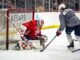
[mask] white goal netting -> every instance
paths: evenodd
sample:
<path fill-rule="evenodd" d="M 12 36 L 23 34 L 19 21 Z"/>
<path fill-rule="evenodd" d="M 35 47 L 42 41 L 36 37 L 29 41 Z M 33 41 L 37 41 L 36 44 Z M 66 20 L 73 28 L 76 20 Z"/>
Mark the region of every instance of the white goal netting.
<path fill-rule="evenodd" d="M 21 37 L 19 36 L 18 31 L 16 30 L 16 28 L 20 29 L 21 25 L 22 25 L 22 23 L 26 22 L 27 21 L 34 19 L 34 11 L 32 9 L 10 9 L 8 10 L 8 9 L 2 9 L 0 10 L 0 49 L 2 49 L 3 47 L 6 48 L 6 45 L 8 45 L 9 43 L 16 42 L 17 40 L 21 40 Z M 15 25 L 15 27 L 14 26 Z M 15 27 L 17 27 L 15 28 Z M 10 42 L 8 43 L 8 42 Z M 8 41 L 8 42 L 7 41 Z M 7 43 L 6 42 L 7 42 Z M 7 46 L 8 47 L 8 46 Z"/>
<path fill-rule="evenodd" d="M 7 9 L 1 9 L 0 12 L 0 49 L 6 48 L 6 27 L 7 23 L 5 22 L 7 22 L 6 17 L 7 19 Z"/>

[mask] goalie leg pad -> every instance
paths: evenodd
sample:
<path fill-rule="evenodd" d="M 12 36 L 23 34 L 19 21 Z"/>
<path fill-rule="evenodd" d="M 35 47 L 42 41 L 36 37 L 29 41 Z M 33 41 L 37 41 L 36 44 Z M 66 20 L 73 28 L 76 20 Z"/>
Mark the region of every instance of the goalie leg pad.
<path fill-rule="evenodd" d="M 28 43 L 24 41 L 19 41 L 19 44 L 22 49 L 26 49 Z"/>

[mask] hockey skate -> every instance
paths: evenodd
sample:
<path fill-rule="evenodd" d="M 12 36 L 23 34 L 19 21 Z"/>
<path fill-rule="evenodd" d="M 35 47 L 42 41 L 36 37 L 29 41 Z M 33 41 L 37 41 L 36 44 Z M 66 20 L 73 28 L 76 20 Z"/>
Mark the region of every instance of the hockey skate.
<path fill-rule="evenodd" d="M 20 47 L 18 42 L 15 47 L 15 50 L 20 50 Z"/>
<path fill-rule="evenodd" d="M 70 44 L 70 45 L 67 46 L 67 47 L 71 52 L 75 51 L 74 44 L 73 40 Z"/>
<path fill-rule="evenodd" d="M 73 41 L 69 44 L 71 45 L 66 46 L 69 48 L 74 48 L 74 43 Z"/>

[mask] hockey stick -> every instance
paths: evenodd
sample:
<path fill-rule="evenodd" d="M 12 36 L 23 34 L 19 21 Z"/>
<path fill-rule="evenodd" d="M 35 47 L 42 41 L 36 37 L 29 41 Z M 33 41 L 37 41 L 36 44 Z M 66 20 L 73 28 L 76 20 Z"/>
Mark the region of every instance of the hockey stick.
<path fill-rule="evenodd" d="M 77 49 L 71 52 L 76 52 L 80 50 L 80 49 Z"/>
<path fill-rule="evenodd" d="M 67 48 L 73 53 L 79 51 L 80 51 L 80 48 L 74 49 L 76 48 Z"/>
<path fill-rule="evenodd" d="M 39 51 L 42 52 L 50 45 L 50 44 L 56 37 L 55 35 L 50 42 L 41 50 Z"/>

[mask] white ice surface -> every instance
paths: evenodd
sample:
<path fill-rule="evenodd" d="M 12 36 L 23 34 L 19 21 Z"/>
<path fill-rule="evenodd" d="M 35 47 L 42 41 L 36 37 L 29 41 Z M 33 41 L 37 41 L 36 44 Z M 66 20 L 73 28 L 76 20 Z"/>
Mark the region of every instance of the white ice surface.
<path fill-rule="evenodd" d="M 62 35 L 58 37 L 55 38 L 52 43 L 48 46 L 44 52 L 40 52 L 32 50 L 23 50 L 19 51 L 13 50 L 7 50 L 9 51 L 5 50 L 1 50 L 0 53 L 0 60 L 80 60 L 80 51 L 78 51 L 74 53 L 70 52 L 67 48 L 66 46 L 69 44 L 66 38 L 65 32 L 63 31 Z M 44 35 L 45 33 L 48 37 L 48 42 L 47 40 L 46 45 L 55 35 L 55 33 L 57 29 L 46 29 L 48 30 L 44 30 L 42 31 Z M 80 46 L 78 42 L 76 41 L 75 43 L 75 47 L 78 48 L 80 47 L 78 46 Z M 74 39 L 74 36 L 73 37 Z"/>

